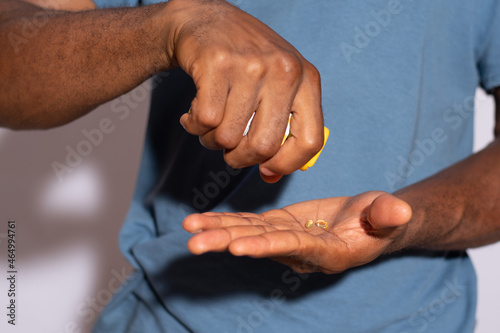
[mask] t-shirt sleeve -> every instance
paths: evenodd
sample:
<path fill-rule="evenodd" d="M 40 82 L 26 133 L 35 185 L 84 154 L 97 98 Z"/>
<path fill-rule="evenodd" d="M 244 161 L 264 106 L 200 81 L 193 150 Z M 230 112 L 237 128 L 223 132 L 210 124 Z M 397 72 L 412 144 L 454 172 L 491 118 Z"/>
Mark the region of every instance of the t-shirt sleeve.
<path fill-rule="evenodd" d="M 486 91 L 490 91 L 494 88 L 500 86 L 500 1 L 496 0 L 477 0 L 476 22 L 476 48 L 477 62 L 480 84 Z"/>
<path fill-rule="evenodd" d="M 93 0 L 97 7 L 100 8 L 105 8 L 124 7 L 134 7 L 138 5 L 140 1 L 136 0 Z"/>

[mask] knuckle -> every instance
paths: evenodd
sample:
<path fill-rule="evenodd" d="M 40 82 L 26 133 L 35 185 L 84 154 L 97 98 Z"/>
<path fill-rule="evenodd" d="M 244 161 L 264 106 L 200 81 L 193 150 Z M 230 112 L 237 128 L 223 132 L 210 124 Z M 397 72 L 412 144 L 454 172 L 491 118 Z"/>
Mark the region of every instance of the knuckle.
<path fill-rule="evenodd" d="M 324 136 L 319 133 L 315 135 L 309 135 L 305 137 L 302 143 L 304 151 L 309 154 L 313 155 L 320 151 L 323 146 L 324 140 Z"/>
<path fill-rule="evenodd" d="M 253 58 L 251 59 L 246 61 L 245 68 L 246 75 L 252 78 L 260 79 L 264 77 L 266 71 L 266 67 L 263 61 L 257 58 Z"/>
<path fill-rule="evenodd" d="M 190 67 L 189 74 L 193 77 L 199 77 L 203 72 L 205 68 L 205 67 L 199 60 L 195 60 L 191 65 Z"/>
<path fill-rule="evenodd" d="M 219 130 L 215 132 L 214 140 L 216 145 L 222 148 L 227 149 L 234 149 L 239 143 L 241 139 L 238 135 L 227 130 Z"/>
<path fill-rule="evenodd" d="M 298 77 L 302 75 L 302 64 L 296 55 L 288 52 L 287 53 L 283 53 L 276 57 L 275 62 L 278 69 L 288 78 L 294 78 Z"/>
<path fill-rule="evenodd" d="M 314 65 L 310 64 L 307 67 L 307 72 L 308 80 L 310 80 L 314 85 L 319 86 L 321 85 L 321 76 L 318 70 Z"/>
<path fill-rule="evenodd" d="M 212 59 L 213 64 L 220 70 L 222 70 L 227 69 L 230 65 L 231 61 L 231 57 L 229 53 L 227 51 L 223 50 L 218 50 L 213 52 Z"/>
<path fill-rule="evenodd" d="M 193 117 L 194 122 L 198 125 L 203 127 L 204 128 L 214 128 L 218 126 L 220 122 L 219 118 L 218 113 L 214 108 L 208 107 L 204 108 L 198 112 L 193 113 L 197 115 Z"/>
<path fill-rule="evenodd" d="M 256 138 L 250 140 L 249 144 L 255 155 L 258 160 L 261 161 L 265 160 L 271 157 L 278 151 L 281 143 L 275 140 L 271 136 L 267 135 L 261 135 Z"/>

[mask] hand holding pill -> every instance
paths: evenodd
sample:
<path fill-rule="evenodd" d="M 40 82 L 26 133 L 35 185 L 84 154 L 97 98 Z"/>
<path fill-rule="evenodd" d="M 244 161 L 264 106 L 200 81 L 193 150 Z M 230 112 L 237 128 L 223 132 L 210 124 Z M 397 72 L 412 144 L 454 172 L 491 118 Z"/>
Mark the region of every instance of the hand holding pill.
<path fill-rule="evenodd" d="M 338 273 L 350 268 L 370 262 L 382 254 L 398 250 L 412 215 L 411 207 L 404 201 L 388 193 L 377 191 L 372 191 L 349 197 L 337 197 L 301 202 L 279 209 L 270 210 L 261 214 L 245 213 L 211 213 L 189 215 L 183 222 L 183 227 L 188 231 L 195 234 L 188 243 L 188 247 L 193 254 L 227 251 L 236 256 L 250 256 L 258 258 L 270 258 L 287 265 L 298 272 L 311 272 Z"/>
<path fill-rule="evenodd" d="M 185 8 L 179 14 L 183 23 L 176 38 L 176 58 L 180 66 L 192 77 L 197 88 L 197 94 L 192 102 L 191 112 L 181 116 L 181 123 L 189 133 L 199 136 L 202 144 L 211 149 L 223 149 L 226 162 L 233 168 L 240 168 L 258 164 L 263 179 L 268 182 L 274 182 L 306 165 L 322 148 L 325 140 L 321 102 L 321 88 L 319 72 L 294 47 L 263 23 L 224 1 L 207 3 L 194 1 L 198 5 Z M 281 144 L 287 125 L 293 135 Z M 208 21 L 185 19 L 191 17 L 199 17 L 204 10 Z M 255 113 L 247 135 L 243 136 L 246 126 Z"/>

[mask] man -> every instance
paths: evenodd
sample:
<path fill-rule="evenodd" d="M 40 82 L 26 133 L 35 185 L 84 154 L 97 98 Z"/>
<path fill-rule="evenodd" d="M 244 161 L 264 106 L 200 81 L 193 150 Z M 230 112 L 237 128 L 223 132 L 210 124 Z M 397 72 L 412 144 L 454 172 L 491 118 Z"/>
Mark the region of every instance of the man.
<path fill-rule="evenodd" d="M 131 284 L 112 302 L 96 327 L 97 332 L 113 328 L 133 331 L 146 327 L 150 331 L 241 332 L 309 331 L 314 332 L 466 332 L 474 330 L 475 278 L 470 262 L 463 249 L 498 240 L 498 211 L 493 203 L 498 199 L 497 142 L 470 158 L 473 98 L 478 83 L 498 97 L 499 75 L 498 62 L 499 42 L 493 32 L 498 30 L 498 3 L 377 1 L 372 3 L 292 1 L 287 3 L 256 1 L 239 3 L 241 8 L 263 20 L 298 48 L 322 72 L 325 125 L 334 133 L 314 168 L 304 173 L 294 173 L 274 185 L 265 185 L 251 169 L 246 175 L 208 163 L 216 157 L 205 157 L 176 132 L 168 138 L 157 111 L 153 110 L 136 196 L 121 236 L 122 248 L 138 271 Z M 249 211 L 264 214 L 190 215 L 183 224 L 191 232 L 203 231 L 188 241 L 191 252 L 228 251 L 238 256 L 269 257 L 302 272 L 337 273 L 387 254 L 364 266 L 335 275 L 315 274 L 301 275 L 271 262 L 211 253 L 193 258 L 185 252 L 187 239 L 179 223 L 189 212 L 209 210 L 224 211 Z M 181 73 L 171 73 L 171 80 L 153 96 L 153 103 L 171 111 L 186 109 L 191 87 Z M 328 228 L 305 227 L 308 220 L 328 222 Z M 394 196 L 379 192 L 364 192 L 373 189 L 394 192 Z M 167 146 L 174 138 L 183 145 Z"/>
<path fill-rule="evenodd" d="M 322 73 L 325 122 L 334 134 L 315 167 L 305 173 L 295 173 L 270 186 L 260 181 L 254 170 L 226 169 L 205 151 L 192 150 L 194 146 L 168 122 L 157 121 L 187 110 L 195 91 L 187 75 L 174 70 L 153 97 L 153 104 L 168 107 L 169 114 L 152 111 L 147 143 L 135 198 L 121 236 L 124 253 L 138 270 L 128 285 L 115 297 L 96 326 L 96 331 L 276 332 L 280 331 L 343 332 L 466 332 L 474 330 L 475 282 L 473 270 L 464 252 L 452 251 L 494 242 L 498 239 L 498 210 L 494 205 L 500 190 L 494 166 L 498 164 L 497 142 L 470 158 L 472 100 L 477 83 L 495 94 L 498 106 L 500 79 L 498 25 L 499 4 L 492 1 L 475 3 L 464 1 L 379 1 L 368 4 L 355 2 L 293 1 L 286 3 L 256 1 L 239 3 L 243 9 L 263 20 L 297 47 Z M 335 273 L 376 260 L 367 265 L 338 274 L 299 274 L 272 261 L 233 257 L 224 253 L 192 257 L 186 251 L 187 236 L 181 229 L 181 221 L 191 212 L 208 210 L 262 212 L 310 199 L 318 199 L 257 215 L 222 214 L 192 215 L 183 222 L 188 231 L 201 231 L 188 244 L 193 253 L 230 250 L 231 254 L 273 258 L 301 272 L 321 271 Z M 261 163 L 260 175 L 272 182 L 287 170 L 266 170 Z M 328 222 L 326 229 L 304 226 L 310 220 Z M 175 144 L 164 138 L 169 135 L 179 139 Z M 217 15 L 214 24 L 229 19 Z M 204 145 L 215 147 L 209 140 L 202 138 Z M 364 192 L 373 189 L 395 193 Z M 402 250 L 397 255 L 377 256 Z"/>

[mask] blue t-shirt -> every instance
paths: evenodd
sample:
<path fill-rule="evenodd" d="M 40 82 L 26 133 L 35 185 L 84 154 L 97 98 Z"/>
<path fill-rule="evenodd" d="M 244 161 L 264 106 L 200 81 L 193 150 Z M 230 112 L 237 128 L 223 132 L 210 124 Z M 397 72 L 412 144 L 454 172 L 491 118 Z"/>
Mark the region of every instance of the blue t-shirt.
<path fill-rule="evenodd" d="M 321 73 L 325 124 L 331 131 L 331 137 L 315 166 L 306 172 L 297 172 L 272 185 L 263 182 L 254 168 L 234 170 L 224 166 L 221 153 L 203 149 L 194 137 L 184 133 L 178 122 L 179 115 L 187 111 L 195 92 L 189 77 L 179 69 L 157 77 L 145 147 L 136 192 L 120 237 L 122 251 L 137 270 L 103 312 L 95 327 L 95 332 L 378 332 L 472 332 L 475 324 L 476 282 L 473 267 L 465 252 L 407 251 L 379 258 L 374 262 L 336 275 L 298 274 L 285 266 L 266 259 L 237 258 L 226 254 L 190 255 L 186 247 L 189 236 L 181 227 L 182 219 L 190 213 L 204 210 L 260 212 L 310 199 L 357 194 L 369 190 L 394 191 L 423 179 L 470 155 L 472 150 L 474 95 L 478 85 L 488 90 L 500 85 L 500 38 L 493 31 L 500 32 L 500 2 L 496 0 L 382 0 L 360 1 L 302 0 L 234 0 L 238 6 L 266 23 L 297 48 Z M 111 1 L 95 1 L 102 6 L 135 5 L 134 1 Z"/>

